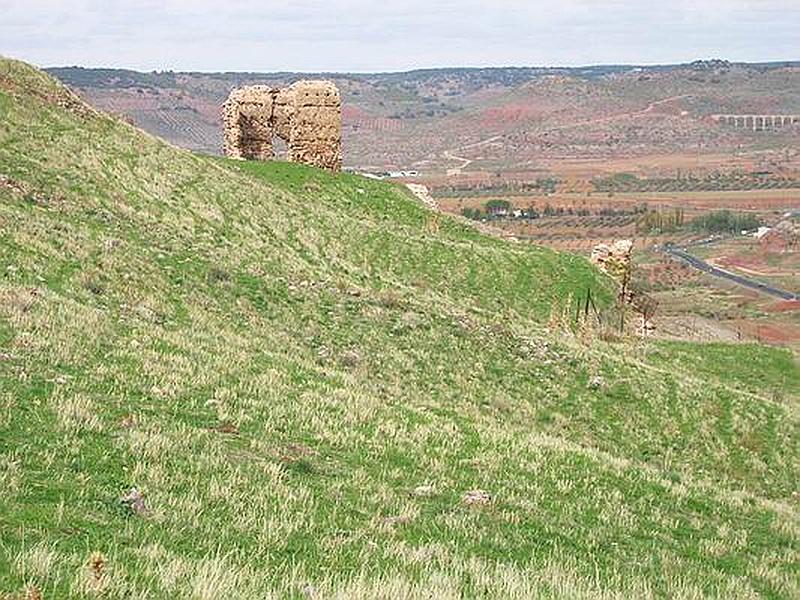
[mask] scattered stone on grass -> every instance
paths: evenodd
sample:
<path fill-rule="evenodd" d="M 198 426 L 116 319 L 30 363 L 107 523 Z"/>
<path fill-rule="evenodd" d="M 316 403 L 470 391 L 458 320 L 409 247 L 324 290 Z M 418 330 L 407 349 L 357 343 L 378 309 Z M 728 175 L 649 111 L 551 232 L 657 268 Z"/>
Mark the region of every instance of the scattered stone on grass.
<path fill-rule="evenodd" d="M 480 490 L 472 490 L 465 493 L 462 500 L 465 504 L 475 506 L 486 505 L 490 504 L 493 500 L 492 496 L 487 491 L 478 489 Z"/>
<path fill-rule="evenodd" d="M 122 504 L 131 510 L 131 512 L 139 516 L 144 516 L 148 511 L 147 507 L 145 503 L 143 495 L 137 488 L 133 487 L 120 498 Z"/>
<path fill-rule="evenodd" d="M 397 515 L 383 518 L 381 522 L 384 526 L 392 527 L 396 525 L 401 525 L 410 523 L 412 519 L 408 516 Z"/>
<path fill-rule="evenodd" d="M 423 497 L 427 497 L 431 496 L 435 493 L 435 489 L 433 485 L 421 485 L 415 488 L 412 492 L 412 496 Z"/>

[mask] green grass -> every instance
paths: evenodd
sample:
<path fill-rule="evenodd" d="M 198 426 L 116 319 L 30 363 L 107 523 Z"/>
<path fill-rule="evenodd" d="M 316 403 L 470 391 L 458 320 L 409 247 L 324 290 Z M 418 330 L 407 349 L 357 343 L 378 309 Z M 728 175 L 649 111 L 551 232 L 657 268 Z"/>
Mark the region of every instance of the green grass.
<path fill-rule="evenodd" d="M 652 361 L 665 367 L 679 368 L 690 363 L 697 376 L 703 379 L 725 379 L 730 386 L 739 388 L 755 394 L 772 392 L 788 401 L 800 397 L 800 371 L 797 367 L 797 358 L 790 350 L 752 344 L 739 344 L 735 345 L 718 343 L 692 344 L 680 342 L 663 342 L 649 354 Z"/>
<path fill-rule="evenodd" d="M 0 592 L 15 597 L 35 588 L 46 597 L 347 598 L 439 597 L 792 597 L 798 595 L 796 486 L 798 481 L 797 366 L 787 354 L 755 346 L 702 346 L 645 342 L 613 344 L 548 328 L 547 321 L 590 287 L 601 304 L 611 300 L 611 286 L 581 258 L 483 236 L 458 221 L 431 214 L 397 186 L 292 165 L 232 162 L 183 152 L 107 117 L 62 108 L 64 92 L 48 78 L 18 62 L 0 63 L 0 173 L 24 187 L 24 193 L 0 185 Z M 148 511 L 140 515 L 119 501 L 132 486 L 142 491 Z M 493 497 L 486 505 L 467 505 L 463 495 L 481 488 Z"/>

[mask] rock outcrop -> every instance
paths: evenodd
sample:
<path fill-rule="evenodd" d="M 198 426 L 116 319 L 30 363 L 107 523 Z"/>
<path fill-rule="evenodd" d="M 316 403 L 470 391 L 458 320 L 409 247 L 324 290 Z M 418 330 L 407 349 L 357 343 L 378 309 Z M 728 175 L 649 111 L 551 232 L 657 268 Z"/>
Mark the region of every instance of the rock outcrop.
<path fill-rule="evenodd" d="M 616 240 L 611 244 L 599 244 L 593 249 L 590 260 L 603 271 L 615 279 L 619 285 L 618 301 L 622 304 L 630 306 L 641 318 L 641 334 L 645 336 L 651 334 L 655 329 L 653 319 L 659 303 L 651 296 L 633 288 L 632 283 L 633 268 L 632 255 L 634 245 L 632 240 Z"/>
<path fill-rule="evenodd" d="M 341 169 L 341 101 L 339 92 L 335 84 L 327 81 L 300 81 L 287 88 L 276 88 L 260 85 L 242 87 L 233 91 L 223 106 L 224 138 L 225 154 L 233 158 L 256 160 L 270 160 L 274 158 L 273 139 L 276 135 L 287 143 L 288 149 L 287 160 L 337 171 Z"/>
<path fill-rule="evenodd" d="M 617 279 L 625 286 L 629 280 L 631 272 L 633 243 L 631 240 L 618 240 L 611 244 L 599 244 L 593 250 L 591 256 L 591 261 L 595 264 L 603 271 Z"/>

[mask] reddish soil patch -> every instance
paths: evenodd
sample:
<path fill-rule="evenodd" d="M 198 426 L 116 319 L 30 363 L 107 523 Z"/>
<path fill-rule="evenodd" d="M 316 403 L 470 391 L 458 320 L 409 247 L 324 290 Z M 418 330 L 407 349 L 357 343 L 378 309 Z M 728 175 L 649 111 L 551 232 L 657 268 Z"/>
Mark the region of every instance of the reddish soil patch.
<path fill-rule="evenodd" d="M 485 126 L 493 126 L 509 124 L 530 119 L 534 117 L 546 114 L 546 111 L 528 104 L 507 104 L 502 106 L 488 108 L 483 111 L 480 117 L 481 124 Z"/>
<path fill-rule="evenodd" d="M 764 343 L 780 345 L 800 342 L 800 326 L 783 322 L 778 322 L 768 323 L 748 321 L 735 321 L 735 327 L 748 337 L 754 338 Z"/>
<path fill-rule="evenodd" d="M 780 232 L 772 230 L 760 239 L 760 245 L 763 251 L 773 253 L 781 253 L 790 249 L 790 240 Z"/>
<path fill-rule="evenodd" d="M 765 265 L 763 261 L 754 257 L 732 256 L 721 256 L 714 261 L 720 266 L 737 267 L 751 269 L 762 269 Z"/>
<path fill-rule="evenodd" d="M 363 119 L 370 118 L 370 115 L 366 111 L 359 107 L 351 105 L 345 104 L 342 108 L 342 116 L 343 120 L 348 120 Z"/>
<path fill-rule="evenodd" d="M 765 311 L 770 312 L 785 312 L 800 311 L 800 300 L 786 300 L 784 301 L 780 301 L 770 305 L 764 308 Z"/>

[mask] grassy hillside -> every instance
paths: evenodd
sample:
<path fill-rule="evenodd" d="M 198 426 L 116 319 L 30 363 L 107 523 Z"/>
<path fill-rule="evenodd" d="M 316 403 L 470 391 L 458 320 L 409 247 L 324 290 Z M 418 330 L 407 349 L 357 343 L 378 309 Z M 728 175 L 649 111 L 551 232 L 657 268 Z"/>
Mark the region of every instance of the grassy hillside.
<path fill-rule="evenodd" d="M 581 258 L 485 237 L 460 223 L 425 211 L 403 189 L 352 176 L 328 174 L 295 165 L 238 163 L 190 154 L 88 109 L 47 76 L 21 63 L 0 59 L 0 597 L 216 598 L 717 597 L 794 597 L 798 589 L 798 368 L 789 354 L 754 346 L 716 347 L 650 343 L 612 344 L 547 329 L 548 319 L 589 287 L 603 303 L 611 297 L 608 284 Z M 759 371 L 738 375 L 737 364 L 759 364 Z M 121 500 L 135 487 L 142 503 Z"/>

